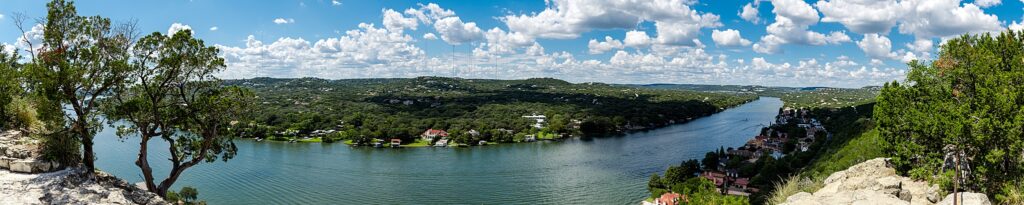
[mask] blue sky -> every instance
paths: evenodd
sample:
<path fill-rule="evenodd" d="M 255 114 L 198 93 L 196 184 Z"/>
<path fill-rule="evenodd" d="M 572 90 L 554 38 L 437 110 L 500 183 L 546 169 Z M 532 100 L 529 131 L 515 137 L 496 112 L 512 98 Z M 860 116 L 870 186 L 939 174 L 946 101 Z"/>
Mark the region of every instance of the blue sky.
<path fill-rule="evenodd" d="M 281 77 L 362 78 L 385 77 L 446 76 L 511 79 L 535 77 L 553 77 L 576 82 L 643 83 L 675 83 L 858 87 L 902 79 L 906 69 L 905 62 L 914 59 L 927 61 L 935 57 L 943 40 L 965 33 L 973 34 L 1023 28 L 1020 23 L 1024 14 L 1024 0 L 781 0 L 759 1 L 636 0 L 462 1 L 364 1 L 342 0 L 276 1 L 161 1 L 84 0 L 75 2 L 81 15 L 101 15 L 117 21 L 138 20 L 141 32 L 167 32 L 188 28 L 210 45 L 218 46 L 228 63 L 226 70 L 218 75 L 224 78 Z M 34 18 L 45 16 L 45 1 L 0 0 L 0 43 L 23 50 L 22 33 L 15 27 L 13 19 L 17 12 Z M 28 40 L 32 41 L 34 22 L 28 22 Z"/>

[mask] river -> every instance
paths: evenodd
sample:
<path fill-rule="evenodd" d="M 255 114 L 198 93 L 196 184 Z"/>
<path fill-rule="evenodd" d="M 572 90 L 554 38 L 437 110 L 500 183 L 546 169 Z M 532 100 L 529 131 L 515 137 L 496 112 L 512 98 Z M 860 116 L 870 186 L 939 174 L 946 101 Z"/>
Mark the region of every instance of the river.
<path fill-rule="evenodd" d="M 648 196 L 646 185 L 651 174 L 663 172 L 667 167 L 687 159 L 702 158 L 705 153 L 723 146 L 739 146 L 755 135 L 759 129 L 773 119 L 783 102 L 777 98 L 763 97 L 755 101 L 686 123 L 615 137 L 567 140 L 562 142 L 537 142 L 466 148 L 414 148 L 392 149 L 355 148 L 342 144 L 259 142 L 248 140 L 235 140 L 239 150 L 235 159 L 199 165 L 186 171 L 175 185 L 174 191 L 185 185 L 197 188 L 201 199 L 213 204 L 554 204 L 559 203 L 582 204 L 635 204 Z M 100 169 L 134 183 L 142 180 L 141 173 L 134 163 L 138 147 L 138 138 L 119 139 L 109 127 L 96 136 L 97 165 Z M 151 141 L 150 162 L 154 167 L 157 180 L 165 178 L 169 166 L 165 142 L 156 139 Z"/>

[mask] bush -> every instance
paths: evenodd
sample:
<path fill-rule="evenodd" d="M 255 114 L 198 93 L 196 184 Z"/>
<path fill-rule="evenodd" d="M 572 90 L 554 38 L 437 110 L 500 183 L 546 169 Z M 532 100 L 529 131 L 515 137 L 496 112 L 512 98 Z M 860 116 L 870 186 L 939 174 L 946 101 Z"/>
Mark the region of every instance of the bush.
<path fill-rule="evenodd" d="M 45 132 L 45 124 L 39 119 L 39 115 L 34 104 L 27 99 L 17 96 L 11 98 L 11 101 L 3 108 L 8 111 L 10 116 L 6 116 L 11 127 L 17 129 L 21 129 L 33 134 L 37 134 Z"/>

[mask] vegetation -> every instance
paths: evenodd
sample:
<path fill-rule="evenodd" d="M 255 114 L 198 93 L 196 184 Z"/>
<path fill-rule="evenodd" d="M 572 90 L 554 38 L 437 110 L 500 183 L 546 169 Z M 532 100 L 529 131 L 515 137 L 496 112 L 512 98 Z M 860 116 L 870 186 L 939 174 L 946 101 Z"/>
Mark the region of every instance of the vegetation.
<path fill-rule="evenodd" d="M 198 190 L 190 186 L 186 186 L 181 188 L 178 192 L 171 191 L 167 191 L 166 201 L 172 202 L 176 202 L 180 204 L 191 205 L 204 205 L 207 203 L 204 201 L 198 200 Z"/>
<path fill-rule="evenodd" d="M 133 66 L 128 70 L 125 84 L 114 85 L 110 100 L 105 102 L 104 110 L 110 124 L 119 127 L 118 135 L 122 137 L 137 136 L 141 137 L 140 150 L 136 163 L 140 168 L 148 190 L 163 196 L 185 170 L 202 162 L 212 162 L 219 158 L 226 160 L 232 158 L 237 150 L 232 141 L 231 128 L 249 107 L 251 93 L 236 87 L 225 87 L 212 75 L 224 68 L 224 60 L 218 56 L 218 48 L 205 46 L 203 41 L 193 38 L 190 30 L 181 30 L 169 37 L 157 32 L 142 38 L 134 47 Z M 162 139 L 169 144 L 171 168 L 168 177 L 156 184 L 148 157 L 148 141 L 155 138 Z"/>
<path fill-rule="evenodd" d="M 1018 187 L 1024 173 L 1024 158 L 1020 157 L 1020 150 L 1024 150 L 1024 84 L 1020 83 L 1024 76 L 1024 36 L 1019 32 L 1007 31 L 995 36 L 989 34 L 977 35 L 966 35 L 947 41 L 935 61 L 929 63 L 921 62 L 911 62 L 906 81 L 887 83 L 882 90 L 875 113 L 879 134 L 884 142 L 884 152 L 892 157 L 897 170 L 918 179 L 928 179 L 941 184 L 945 189 L 955 191 L 969 190 L 1001 195 L 1015 195 L 1014 191 L 1006 191 L 1005 187 Z"/>
<path fill-rule="evenodd" d="M 652 175 L 648 184 L 648 188 L 652 198 L 658 198 L 663 194 L 669 192 L 679 193 L 684 195 L 688 202 L 683 204 L 705 204 L 709 205 L 730 204 L 740 205 L 749 203 L 746 197 L 726 195 L 721 194 L 717 191 L 714 183 L 702 177 L 697 177 L 697 174 L 701 172 L 701 165 L 695 160 L 684 161 L 680 166 L 671 166 L 665 173 L 665 177 L 660 177 L 656 174 Z"/>
<path fill-rule="evenodd" d="M 869 86 L 861 88 L 840 88 L 818 87 L 793 88 L 791 87 L 772 87 L 749 85 L 745 86 L 735 85 L 704 85 L 682 84 L 654 84 L 650 85 L 640 85 L 639 87 L 662 89 L 675 89 L 701 91 L 722 93 L 753 94 L 761 96 L 778 97 L 784 101 L 785 107 L 798 108 L 835 108 L 853 106 L 874 102 L 879 92 L 879 86 Z"/>
<path fill-rule="evenodd" d="M 234 156 L 236 149 L 231 140 L 243 131 L 233 126 L 250 123 L 243 114 L 251 102 L 251 92 L 243 88 L 226 86 L 212 75 L 224 68 L 224 60 L 218 56 L 218 50 L 191 36 L 191 31 L 182 31 L 168 37 L 156 32 L 136 42 L 134 23 L 115 25 L 108 19 L 98 16 L 78 16 L 74 4 L 61 0 L 55 0 L 47 4 L 48 16 L 39 23 L 44 26 L 41 44 L 25 41 L 29 48 L 23 52 L 30 54 L 24 64 L 16 53 L 5 53 L 6 49 L 0 48 L 0 117 L 0 124 L 6 128 L 27 130 L 32 137 L 43 139 L 45 157 L 73 166 L 79 163 L 89 170 L 94 170 L 93 137 L 103 126 L 100 122 L 101 115 L 120 128 L 117 133 L 122 137 L 141 136 L 139 159 L 136 163 L 142 170 L 147 189 L 166 198 L 170 187 L 185 170 L 202 162 L 212 162 L 217 159 L 228 160 Z M 171 169 L 166 179 L 156 185 L 148 160 L 148 140 L 158 138 L 168 142 Z M 187 203 L 194 202 L 195 191 L 183 189 L 181 193 Z M 19 28 L 23 28 L 24 16 L 14 18 Z"/>
<path fill-rule="evenodd" d="M 413 143 L 426 129 L 440 129 L 448 132 L 454 143 L 475 145 L 478 141 L 499 142 L 517 142 L 532 134 L 538 139 L 558 139 L 570 136 L 594 136 L 620 133 L 628 130 L 652 128 L 716 113 L 725 107 L 737 105 L 755 99 L 754 95 L 726 94 L 686 91 L 649 89 L 593 83 L 574 84 L 555 79 L 491 80 L 431 77 L 407 79 L 368 79 L 328 80 L 311 78 L 293 79 L 278 79 L 264 78 L 225 81 L 225 84 L 251 88 L 258 97 L 257 124 L 247 127 L 247 133 L 252 133 L 251 137 L 275 140 L 285 140 L 322 136 L 324 142 L 352 140 L 354 144 L 365 145 L 377 140 L 401 139 L 405 143 Z M 523 117 L 531 114 L 547 115 L 543 128 L 533 128 L 534 121 Z"/>

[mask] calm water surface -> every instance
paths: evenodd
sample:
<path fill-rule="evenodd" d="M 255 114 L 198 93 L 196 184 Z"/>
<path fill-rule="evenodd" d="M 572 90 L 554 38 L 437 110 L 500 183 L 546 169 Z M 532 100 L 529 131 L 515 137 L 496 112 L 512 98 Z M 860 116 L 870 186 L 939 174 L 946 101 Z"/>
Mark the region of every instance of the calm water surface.
<path fill-rule="evenodd" d="M 667 167 L 687 159 L 703 157 L 703 153 L 725 146 L 739 146 L 756 134 L 758 129 L 772 119 L 782 105 L 780 99 L 763 97 L 756 101 L 687 123 L 615 137 L 463 148 L 419 148 L 395 149 L 354 148 L 341 144 L 257 142 L 249 140 L 237 140 L 238 155 L 230 161 L 199 165 L 186 171 L 175 185 L 175 191 L 185 184 L 199 189 L 200 198 L 214 204 L 552 204 L 557 203 L 586 204 L 634 204 L 647 197 L 646 184 L 651 174 L 663 172 Z M 141 173 L 133 163 L 138 150 L 138 138 L 119 139 L 109 127 L 97 136 L 96 147 L 98 168 L 134 183 L 142 180 Z M 158 179 L 163 179 L 170 167 L 167 160 L 166 143 L 152 139 L 150 155 Z"/>

